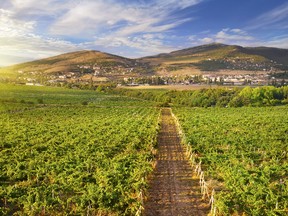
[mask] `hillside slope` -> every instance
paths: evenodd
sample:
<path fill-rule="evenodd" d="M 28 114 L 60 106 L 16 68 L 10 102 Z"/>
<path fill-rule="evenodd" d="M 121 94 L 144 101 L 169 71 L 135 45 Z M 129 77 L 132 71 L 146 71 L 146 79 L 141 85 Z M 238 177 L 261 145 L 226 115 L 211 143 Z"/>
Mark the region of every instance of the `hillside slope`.
<path fill-rule="evenodd" d="M 167 76 L 173 75 L 178 76 L 185 75 L 202 74 L 203 72 L 226 71 L 233 73 L 236 71 L 248 71 L 275 72 L 288 70 L 288 50 L 275 48 L 261 47 L 243 47 L 235 45 L 229 45 L 214 43 L 162 54 L 135 59 L 131 59 L 97 51 L 81 51 L 64 54 L 52 57 L 7 67 L 0 69 L 0 80 L 12 79 L 23 82 L 48 82 L 46 81 L 55 82 L 101 81 L 116 80 L 123 80 L 123 78 L 148 76 L 156 75 Z"/>
<path fill-rule="evenodd" d="M 149 62 L 160 70 L 173 71 L 179 71 L 186 68 L 191 70 L 196 69 L 203 71 L 232 70 L 238 70 L 265 71 L 287 69 L 288 67 L 288 50 L 282 49 L 263 47 L 258 47 L 254 48 L 250 47 L 244 47 L 233 45 L 229 45 L 214 43 L 176 51 L 170 53 L 147 57 L 140 59 L 144 62 Z"/>
<path fill-rule="evenodd" d="M 0 69 L 1 75 L 11 75 L 9 76 L 16 75 L 24 80 L 30 77 L 36 78 L 36 79 L 40 77 L 45 80 L 54 79 L 59 76 L 64 77 L 62 76 L 71 77 L 77 79 L 82 78 L 86 78 L 90 79 L 92 75 L 95 77 L 107 77 L 111 78 L 126 75 L 132 76 L 145 73 L 148 71 L 148 64 L 138 62 L 137 60 L 130 59 L 110 54 L 97 51 L 79 51 L 59 55 L 52 57 L 34 61 L 20 64 Z"/>

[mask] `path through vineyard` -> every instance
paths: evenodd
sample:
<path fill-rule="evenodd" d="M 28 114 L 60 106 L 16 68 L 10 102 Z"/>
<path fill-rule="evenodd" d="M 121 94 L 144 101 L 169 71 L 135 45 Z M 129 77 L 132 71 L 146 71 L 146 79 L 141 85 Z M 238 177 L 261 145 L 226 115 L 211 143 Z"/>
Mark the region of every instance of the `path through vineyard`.
<path fill-rule="evenodd" d="M 151 178 L 150 185 L 148 192 L 148 197 L 144 204 L 144 215 L 149 216 L 178 216 L 183 215 L 188 216 L 207 215 L 209 212 L 209 207 L 207 201 L 203 202 L 201 199 L 199 180 L 193 177 L 193 171 L 185 153 L 185 148 L 180 143 L 180 139 L 175 122 L 171 114 L 171 110 L 166 108 L 162 110 L 162 119 L 161 130 L 158 138 L 159 143 L 156 168 Z"/>

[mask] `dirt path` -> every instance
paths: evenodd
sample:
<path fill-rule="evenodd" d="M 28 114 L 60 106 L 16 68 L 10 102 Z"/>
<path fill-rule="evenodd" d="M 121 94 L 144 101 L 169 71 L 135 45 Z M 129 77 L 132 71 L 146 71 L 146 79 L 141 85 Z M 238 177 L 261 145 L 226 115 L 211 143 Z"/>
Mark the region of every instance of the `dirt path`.
<path fill-rule="evenodd" d="M 199 180 L 193 177 L 193 171 L 185 153 L 185 148 L 180 144 L 180 140 L 174 120 L 171 114 L 171 109 L 162 109 L 162 121 L 161 130 L 159 134 L 158 141 L 159 143 L 156 168 L 150 182 L 150 187 L 148 190 L 148 198 L 144 203 L 144 215 L 149 216 L 178 216 L 182 215 L 187 216 L 207 215 L 209 212 L 209 207 L 207 201 L 202 202 L 200 193 Z"/>

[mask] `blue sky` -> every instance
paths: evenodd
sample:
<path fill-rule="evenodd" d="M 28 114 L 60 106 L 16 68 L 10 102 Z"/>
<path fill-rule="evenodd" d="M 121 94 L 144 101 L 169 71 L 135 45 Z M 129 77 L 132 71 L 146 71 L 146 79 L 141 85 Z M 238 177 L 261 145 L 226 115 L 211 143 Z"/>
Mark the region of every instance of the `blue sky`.
<path fill-rule="evenodd" d="M 288 48 L 288 0 L 132 0 L 22 0 L 0 0 L 0 67 L 21 62 L 52 56 L 63 53 L 86 49 L 92 49 L 133 58 L 157 54 L 214 42 L 247 46 L 267 46 L 283 48 Z"/>

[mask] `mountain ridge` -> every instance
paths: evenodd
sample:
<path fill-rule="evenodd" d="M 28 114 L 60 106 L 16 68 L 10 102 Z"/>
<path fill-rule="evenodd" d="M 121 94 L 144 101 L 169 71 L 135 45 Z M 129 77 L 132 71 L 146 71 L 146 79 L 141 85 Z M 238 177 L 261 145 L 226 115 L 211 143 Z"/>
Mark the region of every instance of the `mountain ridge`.
<path fill-rule="evenodd" d="M 146 62 L 150 62 L 155 65 L 160 65 L 166 69 L 173 68 L 173 70 L 182 69 L 186 67 L 193 67 L 205 71 L 232 70 L 251 70 L 253 71 L 260 70 L 264 71 L 288 69 L 288 49 L 284 49 L 267 47 L 244 47 L 237 45 L 229 45 L 218 43 L 212 43 L 184 49 L 158 55 L 141 58 L 142 61 Z"/>
<path fill-rule="evenodd" d="M 94 77 L 107 77 L 110 79 L 122 79 L 126 77 L 133 77 L 157 75 L 180 75 L 184 70 L 186 75 L 193 74 L 193 70 L 199 73 L 207 71 L 214 72 L 222 70 L 228 70 L 232 71 L 236 70 L 251 71 L 276 71 L 288 69 L 288 49 L 283 49 L 271 47 L 244 47 L 237 45 L 230 45 L 218 43 L 212 43 L 173 51 L 169 53 L 163 53 L 156 55 L 133 59 L 120 56 L 95 50 L 84 50 L 61 54 L 59 55 L 14 65 L 8 67 L 0 68 L 0 75 L 13 74 L 20 77 L 24 80 L 33 75 L 34 77 L 41 76 L 48 80 L 52 77 L 54 79 L 58 76 L 68 75 L 77 79 L 84 77 L 91 79 Z"/>

